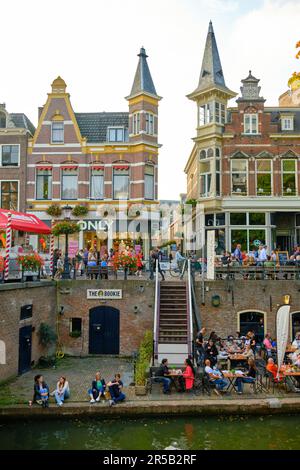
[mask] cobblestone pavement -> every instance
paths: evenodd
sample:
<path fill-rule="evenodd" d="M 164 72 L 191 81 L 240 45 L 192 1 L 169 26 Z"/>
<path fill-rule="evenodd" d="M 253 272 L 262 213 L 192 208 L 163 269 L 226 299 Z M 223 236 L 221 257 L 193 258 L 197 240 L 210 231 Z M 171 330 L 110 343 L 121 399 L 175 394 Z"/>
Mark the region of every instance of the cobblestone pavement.
<path fill-rule="evenodd" d="M 42 374 L 49 387 L 51 392 L 55 389 L 58 378 L 62 375 L 66 376 L 69 382 L 71 391 L 70 401 L 87 401 L 89 398 L 87 392 L 95 375 L 96 370 L 100 372 L 107 382 L 112 379 L 115 373 L 119 372 L 126 387 L 133 381 L 133 364 L 131 359 L 115 357 L 104 357 L 100 356 L 98 357 L 76 358 L 66 357 L 58 362 L 57 366 L 53 368 L 42 369 L 36 368 L 18 377 L 3 387 L 5 393 L 10 395 L 16 403 L 22 403 L 27 402 L 32 399 L 33 393 L 33 379 L 35 375 Z M 3 400 L 3 392 L 0 386 L 0 396 Z"/>
<path fill-rule="evenodd" d="M 68 402 L 88 402 L 89 398 L 87 392 L 96 371 L 100 371 L 107 382 L 112 378 L 116 372 L 120 372 L 124 383 L 124 391 L 128 401 L 164 401 L 175 400 L 179 402 L 189 400 L 218 400 L 221 398 L 212 393 L 210 397 L 206 394 L 185 393 L 181 394 L 176 392 L 173 387 L 171 395 L 163 395 L 160 384 L 154 384 L 152 388 L 152 393 L 145 396 L 136 396 L 134 387 L 129 385 L 133 382 L 134 370 L 132 359 L 127 358 L 99 356 L 98 357 L 76 358 L 67 357 L 63 359 L 53 368 L 42 369 L 36 368 L 0 387 L 0 406 L 12 404 L 28 404 L 28 401 L 32 399 L 33 391 L 33 379 L 35 375 L 41 373 L 45 378 L 51 392 L 55 389 L 56 383 L 58 379 L 61 375 L 65 375 L 70 383 L 71 392 L 71 396 Z M 285 396 L 293 397 L 297 395 L 289 393 L 288 396 L 283 390 L 277 389 L 274 394 L 270 393 L 263 393 L 255 394 L 249 387 L 245 386 L 243 398 L 258 399 L 276 397 L 281 398 Z M 222 400 L 235 400 L 238 396 L 233 392 L 229 394 L 222 394 Z M 55 403 L 52 397 L 50 402 Z"/>

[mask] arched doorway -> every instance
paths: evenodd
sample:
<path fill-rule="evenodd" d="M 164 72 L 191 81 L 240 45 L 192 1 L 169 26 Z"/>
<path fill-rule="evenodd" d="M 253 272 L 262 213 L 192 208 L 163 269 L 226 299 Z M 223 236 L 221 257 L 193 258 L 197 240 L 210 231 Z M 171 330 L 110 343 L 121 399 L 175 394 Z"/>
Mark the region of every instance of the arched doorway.
<path fill-rule="evenodd" d="M 253 330 L 256 336 L 257 342 L 262 342 L 264 338 L 266 327 L 266 321 L 264 312 L 256 311 L 246 311 L 238 313 L 238 324 L 239 330 L 242 336 L 246 335 L 249 330 Z"/>
<path fill-rule="evenodd" d="M 120 330 L 120 311 L 115 308 L 107 306 L 100 306 L 89 309 L 89 354 L 119 354 Z"/>
<path fill-rule="evenodd" d="M 294 312 L 292 313 L 291 314 L 291 322 L 292 330 L 291 328 L 292 334 L 292 340 L 294 340 L 297 332 L 300 332 L 300 312 Z"/>

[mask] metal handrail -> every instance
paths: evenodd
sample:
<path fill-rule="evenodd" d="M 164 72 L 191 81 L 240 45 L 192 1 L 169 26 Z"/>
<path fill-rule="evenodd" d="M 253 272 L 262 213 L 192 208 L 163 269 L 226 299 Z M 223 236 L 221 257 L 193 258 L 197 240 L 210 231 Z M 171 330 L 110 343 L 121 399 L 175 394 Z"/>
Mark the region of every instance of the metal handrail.
<path fill-rule="evenodd" d="M 188 330 L 189 336 L 189 346 L 188 344 L 189 350 L 189 354 L 193 353 L 191 352 L 191 346 L 193 342 L 193 317 L 192 296 L 192 288 L 191 263 L 190 259 L 189 258 L 187 262 L 188 264 L 188 304 L 189 324 L 189 332 Z"/>
<path fill-rule="evenodd" d="M 158 348 L 158 327 L 159 323 L 158 319 L 159 311 L 159 294 L 158 269 L 158 265 L 159 261 L 157 260 L 156 259 L 155 274 L 155 292 L 154 313 L 154 325 L 153 330 L 154 350 L 154 356 L 157 352 Z"/>

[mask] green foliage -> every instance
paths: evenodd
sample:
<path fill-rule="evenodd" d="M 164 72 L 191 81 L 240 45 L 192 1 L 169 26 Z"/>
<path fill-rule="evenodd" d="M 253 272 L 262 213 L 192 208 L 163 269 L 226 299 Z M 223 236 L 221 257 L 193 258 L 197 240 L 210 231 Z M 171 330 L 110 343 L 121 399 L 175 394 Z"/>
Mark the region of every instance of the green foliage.
<path fill-rule="evenodd" d="M 69 335 L 70 337 L 75 338 L 81 337 L 81 331 L 73 330 L 75 331 L 70 332 Z"/>
<path fill-rule="evenodd" d="M 161 245 L 159 246 L 162 248 L 173 245 L 176 245 L 176 241 L 175 240 L 172 240 L 168 241 L 164 243 Z"/>
<path fill-rule="evenodd" d="M 54 356 L 41 356 L 39 359 L 38 363 L 38 367 L 41 368 L 48 368 L 52 367 L 56 365 L 56 357 Z"/>
<path fill-rule="evenodd" d="M 88 208 L 86 206 L 82 205 L 76 205 L 73 209 L 72 211 L 72 215 L 76 217 L 84 216 L 87 215 L 88 211 Z"/>
<path fill-rule="evenodd" d="M 152 356 L 153 348 L 153 336 L 151 331 L 146 331 L 146 332 L 140 346 L 138 354 L 138 358 L 136 363 L 135 372 L 135 385 L 145 385 L 147 377 L 147 371 Z"/>
<path fill-rule="evenodd" d="M 76 233 L 80 231 L 80 227 L 79 226 L 76 222 L 68 221 L 62 221 L 57 223 L 56 223 L 52 230 L 53 235 L 58 236 L 64 234 L 72 234 Z"/>
<path fill-rule="evenodd" d="M 47 346 L 56 342 L 57 338 L 57 336 L 54 330 L 51 326 L 46 323 L 41 322 L 39 330 L 38 332 L 40 345 Z"/>
<path fill-rule="evenodd" d="M 190 199 L 186 201 L 185 200 L 185 204 L 189 204 L 193 206 L 194 207 L 198 206 L 197 205 L 197 200 L 195 199 Z"/>
<path fill-rule="evenodd" d="M 46 210 L 47 214 L 54 217 L 58 217 L 62 215 L 62 210 L 60 206 L 56 204 L 51 204 Z"/>

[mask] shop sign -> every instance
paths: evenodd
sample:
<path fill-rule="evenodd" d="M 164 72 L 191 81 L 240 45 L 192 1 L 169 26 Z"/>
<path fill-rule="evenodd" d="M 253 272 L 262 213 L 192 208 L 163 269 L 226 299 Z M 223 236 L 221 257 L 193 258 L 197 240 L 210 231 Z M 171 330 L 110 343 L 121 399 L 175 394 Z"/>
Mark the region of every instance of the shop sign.
<path fill-rule="evenodd" d="M 76 240 L 69 240 L 69 245 L 68 250 L 69 256 L 70 258 L 74 258 L 76 255 L 78 251 L 79 247 L 78 241 Z"/>
<path fill-rule="evenodd" d="M 122 299 L 122 290 L 120 289 L 87 289 L 87 299 L 102 300 L 117 300 Z"/>
<path fill-rule="evenodd" d="M 214 267 L 215 269 L 214 263 L 215 265 L 215 232 L 214 230 L 210 230 L 208 231 L 207 232 L 207 279 L 212 280 L 214 280 L 214 276 L 215 272 Z"/>
<path fill-rule="evenodd" d="M 107 231 L 108 227 L 113 223 L 106 220 L 80 220 L 82 221 L 78 221 L 78 225 L 79 225 L 81 230 L 84 231 Z"/>

